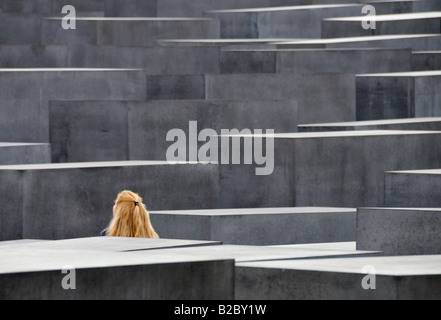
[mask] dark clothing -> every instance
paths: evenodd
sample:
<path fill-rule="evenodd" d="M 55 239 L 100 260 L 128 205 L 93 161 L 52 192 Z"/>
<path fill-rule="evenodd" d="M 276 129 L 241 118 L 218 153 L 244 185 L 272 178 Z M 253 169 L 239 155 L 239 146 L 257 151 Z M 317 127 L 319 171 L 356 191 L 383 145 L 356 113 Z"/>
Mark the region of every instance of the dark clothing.
<path fill-rule="evenodd" d="M 107 236 L 108 229 L 107 228 L 105 229 L 102 231 L 101 230 L 100 236 Z"/>

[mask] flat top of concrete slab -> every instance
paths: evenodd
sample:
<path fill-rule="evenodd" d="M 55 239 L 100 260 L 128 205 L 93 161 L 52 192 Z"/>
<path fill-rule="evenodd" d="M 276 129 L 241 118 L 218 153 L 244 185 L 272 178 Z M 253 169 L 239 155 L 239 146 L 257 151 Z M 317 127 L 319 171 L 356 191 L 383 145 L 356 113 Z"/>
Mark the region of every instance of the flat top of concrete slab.
<path fill-rule="evenodd" d="M 432 70 L 430 71 L 414 71 L 404 72 L 384 73 L 360 74 L 355 75 L 358 77 L 437 77 L 441 76 L 441 70 Z"/>
<path fill-rule="evenodd" d="M 20 242 L 20 241 L 5 243 L 4 246 L 10 246 L 14 245 L 17 249 L 24 248 L 63 250 L 93 250 L 117 252 L 122 252 L 144 250 L 149 250 L 169 248 L 177 248 L 195 246 L 208 246 L 221 245 L 220 241 L 183 240 L 175 239 L 159 239 L 137 238 L 111 237 L 104 236 L 102 237 L 95 237 L 45 241 L 36 241 Z"/>
<path fill-rule="evenodd" d="M 0 274 L 48 271 L 59 271 L 74 268 L 77 270 L 82 269 L 132 266 L 140 265 L 144 265 L 194 262 L 211 261 L 220 261 L 215 256 L 206 254 L 205 256 L 197 255 L 190 256 L 176 252 L 173 254 L 162 254 L 158 255 L 154 253 L 157 250 L 146 251 L 142 254 L 139 254 L 140 251 L 128 252 L 116 252 L 97 250 L 76 250 L 68 249 L 58 250 L 42 248 L 27 248 L 24 246 L 0 246 Z"/>
<path fill-rule="evenodd" d="M 27 143 L 9 142 L 0 142 L 0 148 L 3 147 L 13 147 L 30 146 L 40 146 L 44 145 L 48 146 L 51 144 L 47 143 Z"/>
<path fill-rule="evenodd" d="M 36 164 L 10 165 L 6 165 L 0 166 L 0 170 L 45 170 L 68 169 L 78 169 L 97 168 L 116 167 L 139 166 L 149 166 L 172 165 L 165 161 L 110 161 L 108 162 L 90 162 L 52 163 Z M 197 164 L 197 162 L 177 162 L 177 164 L 185 165 L 186 164 Z"/>
<path fill-rule="evenodd" d="M 421 54 L 441 54 L 441 50 L 439 51 L 412 51 L 412 54 L 418 54 L 416 55 Z"/>
<path fill-rule="evenodd" d="M 326 9 L 334 8 L 351 7 L 357 7 L 362 6 L 361 4 L 354 3 L 350 4 L 326 4 L 304 5 L 291 6 L 269 7 L 250 8 L 236 9 L 209 10 L 205 12 L 212 13 L 240 13 L 263 12 L 287 11 L 309 10 Z"/>
<path fill-rule="evenodd" d="M 392 136 L 436 134 L 441 134 L 441 131 L 405 130 L 355 130 L 351 131 L 347 131 L 305 132 L 286 133 L 264 134 L 253 134 L 249 135 L 245 134 L 229 135 L 231 134 L 220 135 L 218 136 L 227 137 L 237 137 L 244 138 L 261 137 L 265 138 L 286 139 L 296 139 L 319 138 L 332 138 L 355 137 L 385 136 Z"/>
<path fill-rule="evenodd" d="M 428 212 L 441 212 L 441 208 L 422 208 L 424 207 L 419 208 L 393 207 L 362 207 L 358 209 L 362 209 L 374 210 L 385 211 L 409 211 Z"/>
<path fill-rule="evenodd" d="M 0 68 L 0 72 L 95 72 L 116 71 L 141 71 L 144 69 L 122 68 Z"/>
<path fill-rule="evenodd" d="M 441 117 L 422 117 L 420 118 L 409 118 L 395 119 L 373 120 L 356 121 L 348 122 L 321 123 L 307 124 L 301 124 L 297 127 L 332 127 L 365 126 L 385 125 L 394 124 L 420 123 L 437 122 L 441 122 Z"/>
<path fill-rule="evenodd" d="M 278 45 L 291 45 L 295 44 L 300 45 L 320 45 L 333 44 L 354 43 L 358 42 L 381 41 L 395 40 L 406 39 L 423 38 L 434 37 L 441 37 L 441 34 L 398 34 L 396 35 L 384 35 L 370 36 L 348 37 L 335 38 L 317 39 L 309 39 L 288 41 L 274 42 L 269 44 Z"/>
<path fill-rule="evenodd" d="M 435 11 L 430 12 L 425 12 L 403 13 L 391 14 L 379 15 L 375 15 L 369 16 L 369 20 L 372 21 L 383 22 L 392 21 L 415 20 L 428 19 L 441 18 L 441 12 Z M 330 21 L 347 21 L 360 22 L 366 20 L 366 16 L 354 16 L 350 17 L 336 17 L 323 19 Z"/>
<path fill-rule="evenodd" d="M 275 52 L 273 53 L 282 52 L 326 52 L 324 53 L 331 52 L 349 52 L 358 51 L 362 52 L 367 51 L 390 51 L 407 50 L 411 49 L 397 48 L 398 49 L 390 48 L 285 48 L 287 49 L 279 48 L 232 48 L 226 47 L 221 49 L 221 51 L 226 52 Z"/>
<path fill-rule="evenodd" d="M 298 270 L 343 273 L 358 274 L 368 274 L 363 269 L 367 266 L 374 266 L 376 275 L 397 276 L 408 276 L 441 275 L 441 255 L 419 255 L 417 256 L 395 256 L 391 257 L 387 256 L 375 257 L 353 257 L 349 259 L 341 259 L 337 258 L 329 259 L 284 260 L 278 261 L 240 263 L 236 265 L 242 267 L 261 268 L 266 268 L 290 270 Z"/>
<path fill-rule="evenodd" d="M 28 244 L 32 243 L 43 242 L 51 241 L 53 240 L 48 240 L 30 239 L 21 239 L 17 240 L 12 240 L 4 241 L 0 241 L 0 246 L 4 246 L 19 245 Z"/>
<path fill-rule="evenodd" d="M 160 21 L 158 22 L 167 21 L 211 21 L 215 20 L 211 18 L 194 17 L 76 17 L 75 20 L 84 21 L 154 21 L 152 22 Z M 62 20 L 66 17 L 47 17 L 44 19 L 51 20 Z"/>
<path fill-rule="evenodd" d="M 281 41 L 285 42 L 286 41 L 301 41 L 306 39 L 293 38 L 236 38 L 228 39 L 224 38 L 222 39 L 166 39 L 158 40 L 159 43 L 171 43 L 194 44 L 217 44 L 221 45 L 228 44 L 240 44 L 261 43 L 269 43 Z"/>
<path fill-rule="evenodd" d="M 407 174 L 412 174 L 431 175 L 441 175 L 441 169 L 423 169 L 421 170 L 409 170 L 391 171 L 386 171 L 386 173 L 390 173 Z"/>
<path fill-rule="evenodd" d="M 273 214 L 293 214 L 297 213 L 301 214 L 308 213 L 312 214 L 317 213 L 324 213 L 322 212 L 331 213 L 352 213 L 356 212 L 356 208 L 315 207 L 280 207 L 276 208 L 248 208 L 226 209 L 214 209 L 206 210 L 208 209 L 196 210 L 176 210 L 156 211 L 152 211 L 149 213 L 154 214 L 179 215 L 215 216 L 235 215 L 250 215 Z"/>
<path fill-rule="evenodd" d="M 303 248 L 302 245 L 292 248 L 252 246 L 238 245 L 221 245 L 219 246 L 191 247 L 179 249 L 155 250 L 154 254 L 158 256 L 163 255 L 184 255 L 205 257 L 203 256 L 215 257 L 218 259 L 233 259 L 237 262 L 254 261 L 259 261 L 293 259 L 298 259 L 326 257 L 357 256 L 364 255 L 381 254 L 377 251 L 367 251 L 323 249 L 307 247 Z M 137 254 L 143 255 L 150 252 L 137 251 Z"/>
<path fill-rule="evenodd" d="M 311 249 L 329 250 L 333 250 L 352 251 L 356 251 L 356 241 L 352 241 L 350 242 L 341 242 L 321 243 L 299 244 L 282 245 L 278 245 L 268 246 L 269 247 L 292 248 Z"/>

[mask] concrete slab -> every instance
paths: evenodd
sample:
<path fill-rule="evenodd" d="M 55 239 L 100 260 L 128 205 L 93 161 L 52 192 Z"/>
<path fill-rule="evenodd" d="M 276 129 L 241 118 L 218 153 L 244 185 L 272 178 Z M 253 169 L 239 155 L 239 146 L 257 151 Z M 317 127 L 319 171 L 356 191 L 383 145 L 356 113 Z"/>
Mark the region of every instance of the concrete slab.
<path fill-rule="evenodd" d="M 286 38 L 319 38 L 321 35 L 321 21 L 325 18 L 339 16 L 353 16 L 361 13 L 362 4 L 326 4 L 324 5 L 315 5 L 293 6 L 242 9 L 206 11 L 205 16 L 207 17 L 219 19 L 221 28 L 220 30 L 221 38 L 269 38 L 273 37 Z"/>
<path fill-rule="evenodd" d="M 385 200 L 384 205 L 387 207 L 412 207 L 417 208 L 421 207 L 426 208 L 434 208 L 441 207 L 439 199 L 437 195 L 440 191 L 441 169 L 427 169 L 419 168 L 423 170 L 413 170 L 389 171 L 385 173 Z"/>
<path fill-rule="evenodd" d="M 269 247 L 291 248 L 301 248 L 305 249 L 324 250 L 333 250 L 352 251 L 356 250 L 356 241 L 350 241 L 348 242 L 339 242 L 321 243 L 301 244 L 279 245 L 271 246 Z"/>
<path fill-rule="evenodd" d="M 196 121 L 198 131 L 208 128 L 220 133 L 222 129 L 253 129 L 271 128 L 278 132 L 295 131 L 297 126 L 297 106 L 295 101 L 271 100 L 150 100 L 146 101 L 51 101 L 49 109 L 50 115 L 50 139 L 52 147 L 52 162 L 67 162 L 125 160 L 166 160 L 167 150 L 173 143 L 167 141 L 167 133 L 173 129 L 179 129 L 189 133 L 189 121 Z M 203 142 L 197 142 L 201 147 Z M 250 114 L 254 115 L 251 119 Z"/>
<path fill-rule="evenodd" d="M 441 35 L 437 34 L 398 34 L 396 35 L 379 35 L 371 36 L 349 37 L 339 37 L 324 39 L 315 39 L 299 40 L 279 42 L 274 42 L 271 44 L 279 48 L 347 48 L 409 48 L 413 50 L 441 50 Z"/>
<path fill-rule="evenodd" d="M 137 69 L 50 68 L 2 68 L 0 72 L 0 99 L 1 103 L 0 114 L 0 124 L 3 129 L 0 133 L 0 141 L 15 142 L 49 142 L 49 118 L 48 101 L 54 99 L 78 100 L 95 99 L 104 99 L 108 100 L 119 99 L 144 100 L 146 95 L 144 72 Z"/>
<path fill-rule="evenodd" d="M 81 250 L 85 251 L 89 250 L 107 252 L 128 252 L 163 249 L 178 248 L 183 248 L 197 246 L 213 246 L 222 244 L 221 242 L 213 241 L 200 241 L 192 240 L 170 239 L 161 238 L 161 239 L 138 238 L 112 237 L 103 236 L 101 237 L 97 237 L 79 238 L 49 241 L 43 240 L 17 240 L 0 242 L 3 248 L 14 246 L 18 250 L 24 249 L 49 250 Z"/>
<path fill-rule="evenodd" d="M 385 255 L 416 255 L 441 254 L 441 239 L 439 239 L 439 230 L 441 222 L 441 209 L 419 208 L 358 208 L 357 213 L 357 250 L 376 250 L 383 251 Z"/>
<path fill-rule="evenodd" d="M 15 164 L 47 163 L 51 162 L 51 148 L 50 144 L 24 143 L 8 143 L 0 142 L 0 165 Z"/>
<path fill-rule="evenodd" d="M 204 12 L 209 10 L 224 9 L 235 9 L 255 7 L 270 7 L 286 5 L 303 5 L 310 4 L 311 0 L 158 0 L 158 16 L 174 16 L 195 17 L 199 17 L 203 16 Z"/>
<path fill-rule="evenodd" d="M 364 73 L 375 72 L 367 70 L 383 70 L 383 72 L 403 71 L 407 71 L 411 69 L 410 59 L 411 53 L 409 49 L 387 49 L 357 48 L 359 49 L 345 48 L 340 49 L 336 48 L 334 49 L 257 49 L 253 50 L 247 49 L 222 49 L 220 56 L 220 73 L 227 73 L 327 73 Z"/>
<path fill-rule="evenodd" d="M 206 79 L 205 90 L 207 99 L 272 99 L 275 97 L 282 97 L 285 99 L 295 99 L 298 107 L 298 120 L 300 123 L 305 122 L 327 122 L 333 120 L 337 121 L 354 120 L 354 76 L 350 74 L 307 74 L 299 73 L 297 74 L 239 74 L 217 75 L 206 75 Z"/>
<path fill-rule="evenodd" d="M 5 13 L 37 13 L 48 14 L 61 13 L 62 8 L 66 5 L 71 5 L 75 7 L 77 11 L 84 12 L 105 11 L 105 1 L 101 0 L 2 0 L 1 11 Z"/>
<path fill-rule="evenodd" d="M 4 300 L 34 300 L 109 300 L 169 300 L 182 299 L 186 300 L 219 299 L 234 299 L 234 260 L 220 260 L 209 257 L 195 257 L 171 255 L 158 257 L 154 254 L 147 254 L 143 255 L 124 252 L 114 252 L 90 250 L 61 250 L 26 248 L 19 249 L 15 248 L 0 248 L 0 298 Z M 74 289 L 63 289 L 64 278 L 70 276 L 68 284 L 72 285 L 74 272 Z"/>
<path fill-rule="evenodd" d="M 356 76 L 357 94 L 357 120 L 364 120 L 421 117 L 435 117 L 441 115 L 441 110 L 439 110 L 441 86 L 441 71 L 415 71 L 413 72 L 383 73 L 377 74 L 360 74 Z"/>
<path fill-rule="evenodd" d="M 322 38 L 347 37 L 375 35 L 398 34 L 419 34 L 430 33 L 439 34 L 441 31 L 440 26 L 441 16 L 441 12 L 434 11 L 432 12 L 421 12 L 378 15 L 369 17 L 369 22 L 375 22 L 375 29 L 371 28 L 363 28 L 362 22 L 366 20 L 366 16 L 343 17 L 325 18 L 322 22 Z"/>
<path fill-rule="evenodd" d="M 41 23 L 41 44 L 87 44 L 108 45 L 131 46 L 155 46 L 158 39 L 172 39 L 219 38 L 219 23 L 216 19 L 200 18 L 189 18 L 169 17 L 165 18 L 147 17 L 80 17 L 76 19 L 76 27 L 75 32 L 63 29 L 61 23 L 62 18 L 55 17 L 44 19 Z"/>
<path fill-rule="evenodd" d="M 0 66 L 6 68 L 66 67 L 77 68 L 86 66 L 90 68 L 127 68 L 127 67 L 143 69 L 147 75 L 190 74 L 219 73 L 219 54 L 220 48 L 214 47 L 171 47 L 130 47 L 106 45 L 101 46 L 95 45 L 5 45 L 0 47 Z"/>
<path fill-rule="evenodd" d="M 268 261 L 241 263 L 236 264 L 236 299 L 287 300 L 301 299 L 316 300 L 392 300 L 440 299 L 441 295 L 440 285 L 441 279 L 441 255 L 426 255 L 424 256 L 375 257 L 356 257 L 348 259 L 337 258 L 331 259 L 318 259 L 279 261 Z M 363 283 L 371 286 L 375 286 L 375 290 L 363 288 Z"/>
<path fill-rule="evenodd" d="M 356 236 L 355 231 L 356 210 L 347 208 L 327 208 L 306 207 L 302 208 L 272 208 L 197 210 L 155 211 L 150 212 L 152 221 L 155 226 L 157 232 L 167 238 L 211 240 L 221 241 L 226 244 L 267 245 L 305 243 L 335 242 L 346 241 L 354 241 Z"/>
<path fill-rule="evenodd" d="M 107 226 L 111 219 L 113 202 L 119 192 L 128 189 L 138 193 L 144 197 L 148 210 L 211 208 L 219 206 L 219 179 L 217 166 L 187 163 L 171 165 L 164 161 L 123 161 L 121 162 L 105 162 L 0 166 L 0 197 L 3 204 L 0 212 L 1 240 L 10 240 L 28 238 L 44 239 L 48 240 L 96 236 Z"/>
<path fill-rule="evenodd" d="M 286 247 L 282 248 L 278 247 L 267 247 L 239 245 L 219 245 L 217 246 L 197 246 L 184 248 L 163 250 L 159 249 L 154 251 L 155 256 L 167 256 L 175 254 L 179 256 L 183 255 L 191 257 L 215 257 L 218 259 L 233 259 L 236 264 L 248 262 L 281 260 L 314 259 L 337 257 L 343 257 L 348 258 L 364 256 L 375 256 L 381 253 L 374 251 L 365 251 L 329 249 L 319 249 L 303 247 L 299 245 L 298 247 Z M 137 254 L 141 255 L 150 253 L 146 251 L 136 251 Z"/>
<path fill-rule="evenodd" d="M 412 53 L 412 69 L 410 69 L 414 71 L 431 70 L 440 70 L 441 68 L 441 51 L 415 51 L 413 52 Z"/>
<path fill-rule="evenodd" d="M 390 170 L 398 170 L 432 168 L 438 167 L 441 160 L 441 153 L 433 146 L 438 144 L 441 137 L 439 131 L 419 131 L 366 130 L 362 131 L 318 132 L 265 135 L 274 138 L 274 163 L 271 174 L 257 177 L 255 169 L 262 166 L 253 165 L 241 166 L 224 164 L 219 166 L 223 178 L 221 183 L 235 187 L 235 192 L 223 196 L 223 200 L 232 207 L 309 206 L 341 207 L 384 206 L 384 172 Z M 268 168 L 271 159 L 271 155 L 265 164 Z"/>
<path fill-rule="evenodd" d="M 423 117 L 421 118 L 408 118 L 398 119 L 376 120 L 357 121 L 349 122 L 322 123 L 312 124 L 302 124 L 298 125 L 298 132 L 311 132 L 334 131 L 359 130 L 428 130 L 441 131 L 441 117 Z"/>

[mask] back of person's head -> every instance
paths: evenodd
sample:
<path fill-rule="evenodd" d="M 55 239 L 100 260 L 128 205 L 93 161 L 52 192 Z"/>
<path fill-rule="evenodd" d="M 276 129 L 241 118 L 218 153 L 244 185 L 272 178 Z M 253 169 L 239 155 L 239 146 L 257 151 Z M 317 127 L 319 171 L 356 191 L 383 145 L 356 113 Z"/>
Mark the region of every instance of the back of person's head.
<path fill-rule="evenodd" d="M 143 204 L 143 200 L 137 193 L 126 190 L 119 193 L 115 201 L 113 217 L 108 229 L 107 236 L 124 237 L 156 238 L 160 238 L 155 231 L 150 221 L 150 217 L 145 205 Z"/>

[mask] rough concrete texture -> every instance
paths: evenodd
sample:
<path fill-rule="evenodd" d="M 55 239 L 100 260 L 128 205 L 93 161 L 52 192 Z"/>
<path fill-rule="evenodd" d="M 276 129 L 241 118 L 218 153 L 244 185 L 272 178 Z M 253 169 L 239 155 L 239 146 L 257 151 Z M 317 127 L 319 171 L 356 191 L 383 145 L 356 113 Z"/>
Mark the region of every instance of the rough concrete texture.
<path fill-rule="evenodd" d="M 2 264 L 0 271 L 0 299 L 5 300 L 116 300 L 169 300 L 234 299 L 234 260 L 220 260 L 207 257 L 164 256 L 158 257 L 153 254 L 142 255 L 124 252 L 112 252 L 96 250 L 75 250 L 71 249 L 61 250 L 19 247 L 12 248 L 5 247 L 0 249 L 1 260 L 7 262 Z M 75 271 L 75 290 L 65 290 L 64 277 L 71 276 Z"/>
<path fill-rule="evenodd" d="M 441 30 L 440 22 L 441 20 L 441 12 L 429 12 L 423 13 L 417 12 L 415 13 L 408 13 L 384 15 L 378 15 L 370 17 L 369 23 L 375 23 L 375 28 L 371 27 L 363 27 L 362 22 L 366 20 L 366 16 L 343 17 L 323 19 L 322 23 L 322 38 L 349 37 L 374 35 L 401 34 L 424 34 L 428 33 L 439 34 Z"/>
<path fill-rule="evenodd" d="M 384 252 L 385 255 L 416 255 L 441 254 L 441 242 L 439 238 L 439 230 L 441 222 L 441 209 L 417 208 L 359 208 L 357 211 L 357 250 L 376 250 Z"/>
<path fill-rule="evenodd" d="M 421 118 L 388 119 L 384 120 L 369 120 L 363 121 L 343 122 L 310 124 L 302 124 L 298 125 L 298 132 L 313 132 L 336 131 L 359 130 L 428 130 L 441 131 L 441 117 L 423 117 Z"/>
<path fill-rule="evenodd" d="M 205 18 L 180 18 L 174 17 L 166 18 L 132 17 L 134 18 L 120 17 L 111 18 L 107 17 L 82 17 L 76 19 L 76 30 L 65 30 L 61 24 L 61 18 L 47 18 L 41 21 L 41 44 L 85 44 L 108 45 L 131 46 L 155 46 L 158 39 L 178 39 L 219 38 L 219 23 L 217 20 Z"/>
<path fill-rule="evenodd" d="M 48 69 L 41 68 L 23 69 L 11 69 L 0 69 L 0 124 L 3 129 L 0 133 L 0 141 L 11 142 L 49 142 L 49 118 L 48 101 L 54 99 L 74 99 L 79 100 L 102 99 L 127 99 L 140 100 L 145 99 L 145 80 L 143 72 L 135 69 L 64 69 L 60 68 Z"/>
<path fill-rule="evenodd" d="M 387 207 L 412 207 L 416 208 L 420 207 L 429 208 L 436 208 L 441 207 L 439 195 L 440 189 L 441 169 L 433 169 L 431 170 L 415 170 L 393 171 L 386 172 L 385 177 L 385 200 L 384 205 Z M 435 168 L 439 168 L 438 164 Z"/>
<path fill-rule="evenodd" d="M 357 97 L 357 120 L 389 119 L 394 118 L 433 117 L 441 115 L 441 110 L 439 110 L 440 102 L 441 71 L 415 71 L 410 72 L 375 74 L 365 74 L 357 75 L 356 81 L 357 85 L 356 93 Z"/>
<path fill-rule="evenodd" d="M 217 165 L 187 164 L 170 165 L 165 162 L 107 162 L 55 164 L 0 166 L 0 194 L 2 205 L 0 215 L 2 240 L 9 240 L 25 238 L 32 239 L 61 239 L 99 235 L 111 220 L 113 203 L 119 191 L 128 189 L 138 193 L 145 199 L 148 210 L 169 209 L 180 209 L 184 206 L 189 209 L 200 208 L 216 208 L 219 204 L 219 186 Z"/>
<path fill-rule="evenodd" d="M 0 165 L 17 164 L 47 163 L 51 162 L 51 148 L 50 144 L 23 143 L 0 143 Z"/>
<path fill-rule="evenodd" d="M 223 207 L 252 207 L 257 205 L 266 207 L 273 206 L 326 206 L 343 207 L 382 206 L 384 202 L 384 172 L 390 170 L 437 168 L 441 160 L 439 149 L 430 147 L 439 143 L 441 136 L 439 131 L 417 131 L 365 130 L 363 131 L 321 132 L 282 134 L 274 134 L 274 168 L 270 175 L 256 175 L 256 168 L 265 166 L 252 165 L 242 166 L 227 164 L 220 165 L 221 179 L 221 192 L 228 190 L 228 186 L 235 186 L 235 191 L 222 196 Z M 265 165 L 267 166 L 271 159 L 269 156 Z M 274 189 L 274 185 L 280 186 Z"/>
<path fill-rule="evenodd" d="M 251 129 L 272 129 L 276 132 L 289 132 L 297 130 L 297 106 L 295 101 L 261 100 L 149 100 L 145 101 L 51 101 L 49 110 L 50 114 L 50 139 L 52 147 L 52 162 L 100 161 L 107 160 L 166 160 L 167 150 L 174 143 L 167 140 L 167 135 L 170 130 L 179 129 L 190 135 L 189 122 L 197 121 L 197 135 L 203 129 L 211 129 L 220 134 L 222 129 Z M 202 146 L 202 141 L 197 143 Z M 254 115 L 251 119 L 250 114 Z"/>
<path fill-rule="evenodd" d="M 355 227 L 356 210 L 343 208 L 306 208 L 271 208 L 237 209 L 157 211 L 151 211 L 151 218 L 158 232 L 168 238 L 186 239 L 217 240 L 225 244 L 269 245 L 303 243 L 338 242 L 355 240 Z"/>
<path fill-rule="evenodd" d="M 440 273 L 441 255 L 426 255 L 424 256 L 377 257 L 355 257 L 347 259 L 323 259 L 264 261 L 241 263 L 236 264 L 236 299 L 245 300 L 249 299 L 262 300 L 419 300 L 432 299 L 437 300 L 441 298 Z M 375 283 L 371 278 L 375 272 Z M 363 289 L 363 282 L 368 289 Z M 374 284 L 376 290 L 370 289 Z"/>

